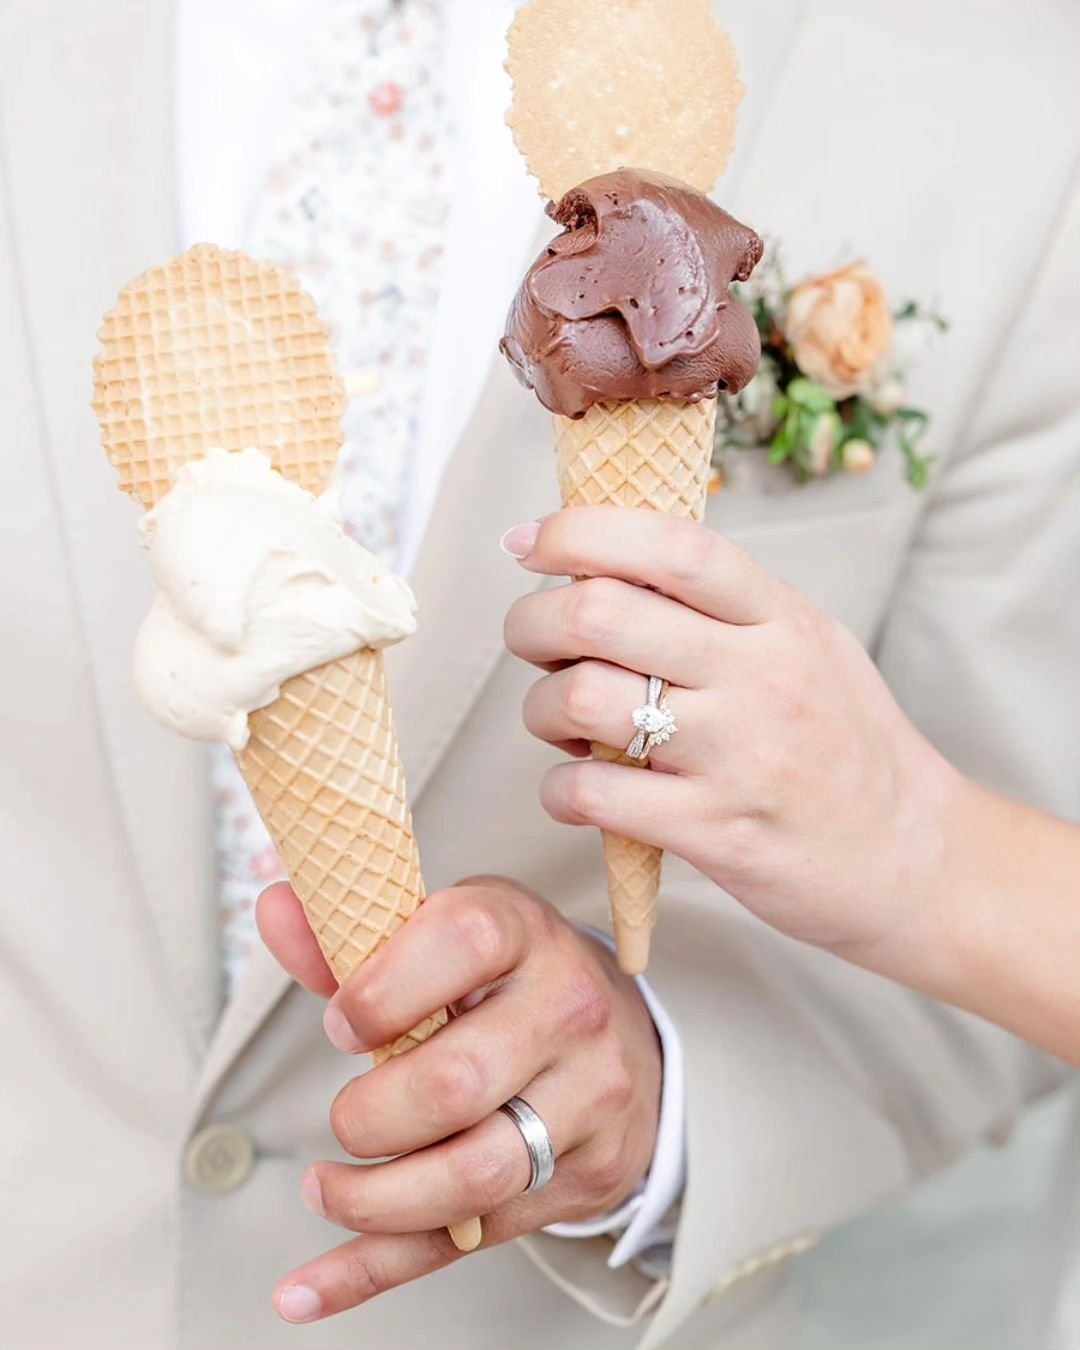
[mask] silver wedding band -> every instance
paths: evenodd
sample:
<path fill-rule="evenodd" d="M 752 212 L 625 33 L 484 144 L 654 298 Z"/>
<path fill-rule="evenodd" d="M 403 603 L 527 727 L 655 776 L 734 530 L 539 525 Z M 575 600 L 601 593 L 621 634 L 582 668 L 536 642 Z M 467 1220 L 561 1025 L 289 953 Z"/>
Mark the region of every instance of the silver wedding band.
<path fill-rule="evenodd" d="M 555 1153 L 550 1135 L 543 1121 L 536 1111 L 521 1096 L 513 1096 L 498 1109 L 511 1119 L 517 1128 L 526 1146 L 530 1163 L 530 1179 L 524 1194 L 539 1190 L 551 1181 L 555 1168 Z"/>
<path fill-rule="evenodd" d="M 671 740 L 678 727 L 666 699 L 664 681 L 657 676 L 648 676 L 647 702 L 634 709 L 631 717 L 636 732 L 625 752 L 628 758 L 639 760 L 647 758 L 652 749 Z"/>

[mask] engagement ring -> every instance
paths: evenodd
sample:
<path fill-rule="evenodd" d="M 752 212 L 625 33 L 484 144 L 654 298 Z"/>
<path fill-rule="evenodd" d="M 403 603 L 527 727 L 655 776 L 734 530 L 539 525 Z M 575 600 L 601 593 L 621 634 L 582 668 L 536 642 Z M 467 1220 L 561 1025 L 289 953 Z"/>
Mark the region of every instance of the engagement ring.
<path fill-rule="evenodd" d="M 626 751 L 627 757 L 638 760 L 646 758 L 654 747 L 669 742 L 678 728 L 675 718 L 668 706 L 664 691 L 664 681 L 654 675 L 648 678 L 648 690 L 646 703 L 634 709 L 631 715 L 636 732 Z"/>

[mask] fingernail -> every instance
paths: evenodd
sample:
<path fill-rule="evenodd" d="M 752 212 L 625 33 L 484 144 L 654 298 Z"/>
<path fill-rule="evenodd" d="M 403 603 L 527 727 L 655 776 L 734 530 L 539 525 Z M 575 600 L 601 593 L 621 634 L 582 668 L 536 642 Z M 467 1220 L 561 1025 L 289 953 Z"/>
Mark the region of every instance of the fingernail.
<path fill-rule="evenodd" d="M 310 1168 L 303 1176 L 301 1184 L 301 1197 L 304 1204 L 307 1208 L 322 1217 L 326 1217 L 323 1205 L 321 1186 L 317 1176 Z"/>
<path fill-rule="evenodd" d="M 323 1021 L 325 1034 L 335 1049 L 347 1054 L 356 1053 L 360 1048 L 360 1043 L 353 1029 L 344 1015 L 336 1006 L 330 1004 L 325 1011 Z"/>
<path fill-rule="evenodd" d="M 510 556 L 520 561 L 528 557 L 535 546 L 540 530 L 540 524 L 536 522 L 530 522 L 513 527 L 505 533 L 500 542 L 501 549 Z"/>
<path fill-rule="evenodd" d="M 319 1316 L 321 1305 L 319 1296 L 314 1289 L 304 1285 L 290 1285 L 283 1289 L 278 1300 L 278 1309 L 281 1316 L 287 1321 L 294 1323 L 308 1322 Z"/>

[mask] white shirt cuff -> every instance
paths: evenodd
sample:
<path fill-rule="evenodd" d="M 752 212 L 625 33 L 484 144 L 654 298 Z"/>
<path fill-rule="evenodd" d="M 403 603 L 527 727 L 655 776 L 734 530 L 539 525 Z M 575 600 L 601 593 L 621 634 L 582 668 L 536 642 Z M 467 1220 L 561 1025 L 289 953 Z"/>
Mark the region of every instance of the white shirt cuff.
<path fill-rule="evenodd" d="M 686 1177 L 686 1105 L 684 1055 L 677 1028 L 646 979 L 639 975 L 635 980 L 655 1026 L 660 1041 L 663 1061 L 660 1113 L 653 1158 L 646 1179 L 618 1210 L 593 1220 L 553 1224 L 543 1231 L 562 1238 L 587 1238 L 621 1232 L 607 1263 L 614 1270 L 660 1245 L 670 1245 L 673 1234 L 663 1226 L 663 1219 L 682 1194 Z M 615 946 L 607 935 L 584 925 L 581 930 L 613 950 Z"/>

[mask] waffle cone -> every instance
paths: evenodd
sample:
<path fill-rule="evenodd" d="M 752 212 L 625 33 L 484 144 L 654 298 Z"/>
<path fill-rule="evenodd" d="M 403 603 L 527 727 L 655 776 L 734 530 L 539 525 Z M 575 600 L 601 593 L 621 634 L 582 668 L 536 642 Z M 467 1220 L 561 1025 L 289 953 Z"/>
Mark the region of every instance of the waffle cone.
<path fill-rule="evenodd" d="M 554 418 L 557 470 L 563 507 L 603 504 L 647 508 L 701 521 L 704 515 L 716 417 L 716 400 L 689 404 L 666 400 L 650 400 L 618 404 L 596 404 L 580 419 Z M 609 896 L 619 964 L 629 974 L 639 974 L 647 965 L 661 872 L 662 850 L 604 831 L 603 846 Z M 619 749 L 593 744 L 593 758 L 648 769 L 647 760 L 631 760 Z M 627 742 L 633 732 L 628 723 Z"/>
<path fill-rule="evenodd" d="M 249 716 L 250 741 L 237 755 L 238 764 L 285 867 L 325 958 L 340 984 L 416 910 L 425 895 L 381 651 L 364 649 L 288 680 L 275 703 Z M 447 1020 L 443 1011 L 376 1056 L 383 1059 L 424 1039 Z"/>
<path fill-rule="evenodd" d="M 175 469 L 216 447 L 235 452 L 253 445 L 269 456 L 276 470 L 315 494 L 324 489 L 343 443 L 344 388 L 330 357 L 327 333 L 309 296 L 281 268 L 204 244 L 148 272 L 126 287 L 100 329 L 101 351 L 95 360 L 93 405 L 101 427 L 103 445 L 124 489 L 149 509 L 171 488 Z M 340 983 L 413 913 L 425 897 L 381 653 L 366 648 L 287 681 L 275 702 L 251 715 L 249 743 L 236 759 L 333 973 Z M 446 1023 L 442 1010 L 375 1056 L 378 1061 L 409 1049 Z M 473 1220 L 453 1232 L 457 1244 L 468 1250 L 480 1240 L 479 1222 Z"/>
<path fill-rule="evenodd" d="M 304 910 L 309 924 L 336 979 L 341 983 L 416 911 L 425 894 L 381 650 L 365 648 L 290 679 L 272 704 L 249 715 L 249 743 L 236 755 L 237 763 Z M 416 1047 L 448 1021 L 443 1008 L 372 1056 L 377 1064 Z M 484 1236 L 479 1218 L 450 1226 L 450 1236 L 461 1251 L 475 1250 Z"/>

